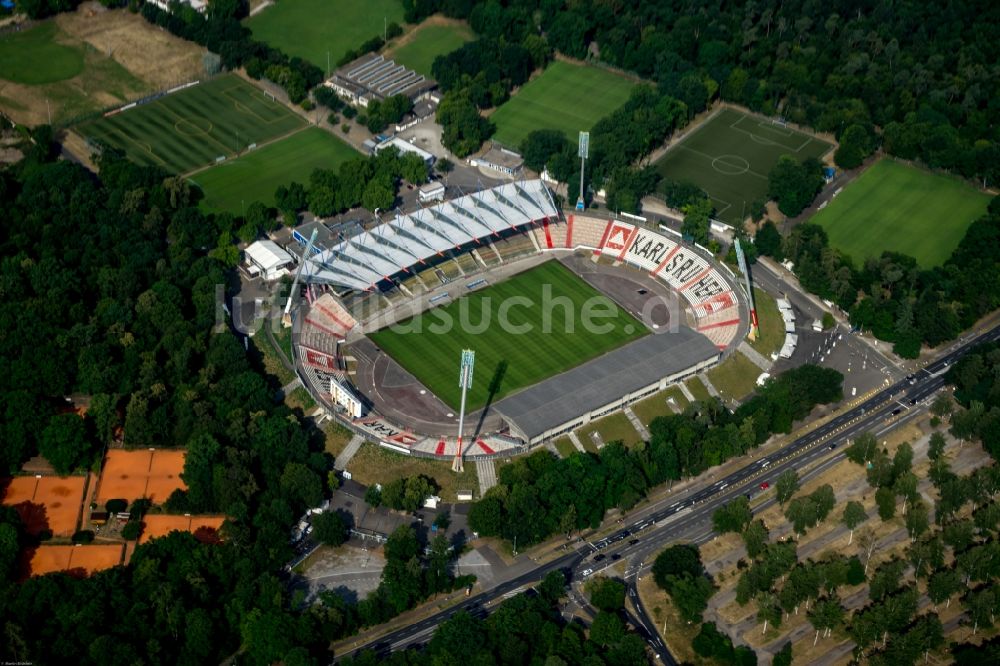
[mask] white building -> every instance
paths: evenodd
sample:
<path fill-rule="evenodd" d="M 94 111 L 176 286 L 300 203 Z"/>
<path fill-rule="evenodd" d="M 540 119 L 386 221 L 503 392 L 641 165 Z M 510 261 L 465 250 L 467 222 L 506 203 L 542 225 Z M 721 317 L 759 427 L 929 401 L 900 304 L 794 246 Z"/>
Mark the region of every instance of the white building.
<path fill-rule="evenodd" d="M 244 252 L 246 269 L 251 276 L 261 275 L 264 280 L 274 280 L 288 274 L 290 267 L 295 263 L 292 255 L 272 241 L 268 240 L 253 242 Z"/>
<path fill-rule="evenodd" d="M 445 187 L 443 183 L 439 181 L 432 181 L 427 183 L 419 188 L 419 199 L 421 203 L 425 203 L 433 201 L 443 201 L 445 197 Z"/>
<path fill-rule="evenodd" d="M 394 147 L 398 149 L 401 155 L 408 153 L 413 153 L 419 155 L 429 167 L 432 165 L 435 159 L 434 155 L 397 136 L 395 136 L 377 145 L 373 150 L 376 154 L 390 147 Z"/>
<path fill-rule="evenodd" d="M 207 11 L 208 4 L 207 0 L 177 0 L 178 4 L 183 5 L 189 5 L 198 12 L 203 14 Z M 171 0 L 146 0 L 164 11 L 171 12 L 170 8 Z"/>

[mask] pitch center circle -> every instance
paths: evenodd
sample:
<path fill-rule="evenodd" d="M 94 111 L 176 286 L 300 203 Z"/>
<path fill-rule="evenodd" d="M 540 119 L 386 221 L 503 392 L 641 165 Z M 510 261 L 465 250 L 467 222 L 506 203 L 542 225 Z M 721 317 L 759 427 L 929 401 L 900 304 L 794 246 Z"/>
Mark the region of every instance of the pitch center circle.
<path fill-rule="evenodd" d="M 748 172 L 750 167 L 749 162 L 744 158 L 739 155 L 722 155 L 713 159 L 712 166 L 716 171 L 724 175 L 741 175 Z"/>
<path fill-rule="evenodd" d="M 175 130 L 180 134 L 188 136 L 199 136 L 208 135 L 213 128 L 213 123 L 205 118 L 187 118 L 175 121 Z"/>

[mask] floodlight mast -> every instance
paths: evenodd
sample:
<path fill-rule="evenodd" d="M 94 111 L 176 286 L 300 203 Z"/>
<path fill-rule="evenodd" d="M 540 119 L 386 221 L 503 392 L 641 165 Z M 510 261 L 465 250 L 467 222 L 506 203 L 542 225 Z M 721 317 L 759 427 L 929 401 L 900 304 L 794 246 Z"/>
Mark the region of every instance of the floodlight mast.
<path fill-rule="evenodd" d="M 472 350 L 462 350 L 461 359 L 459 385 L 462 390 L 459 419 L 457 443 L 457 451 L 453 463 L 452 470 L 459 473 L 463 471 L 462 450 L 462 443 L 467 389 L 471 387 L 473 375 L 475 352 Z"/>
<path fill-rule="evenodd" d="M 743 272 L 745 288 L 750 306 L 751 326 L 749 336 L 751 340 L 756 340 L 759 334 L 759 329 L 753 289 L 750 275 L 743 250 L 741 246 L 739 238 L 735 236 L 734 241 L 739 269 Z"/>
<path fill-rule="evenodd" d="M 581 159 L 580 190 L 579 197 L 576 206 L 576 210 L 585 210 L 586 206 L 584 196 L 584 177 L 585 161 L 589 156 L 589 132 L 583 132 L 579 132 L 578 147 L 578 155 Z"/>
<path fill-rule="evenodd" d="M 285 328 L 291 327 L 292 323 L 290 315 L 290 311 L 300 278 L 303 269 L 311 254 L 315 239 L 317 235 L 318 229 L 314 228 L 305 248 L 302 259 L 296 272 L 295 276 L 282 317 L 282 323 Z"/>

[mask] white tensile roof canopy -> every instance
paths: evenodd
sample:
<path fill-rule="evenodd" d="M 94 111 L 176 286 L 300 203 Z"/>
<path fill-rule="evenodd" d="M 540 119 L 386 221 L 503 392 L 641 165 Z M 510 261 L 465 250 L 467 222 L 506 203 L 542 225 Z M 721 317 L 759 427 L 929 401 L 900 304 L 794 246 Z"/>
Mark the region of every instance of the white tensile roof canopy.
<path fill-rule="evenodd" d="M 471 194 L 405 215 L 401 215 L 370 230 L 345 240 L 309 258 L 301 276 L 307 281 L 337 285 L 361 291 L 366 290 L 435 256 L 544 219 L 558 216 L 558 210 L 548 190 L 540 179 L 506 184 Z"/>
<path fill-rule="evenodd" d="M 293 262 L 292 256 L 285 250 L 272 241 L 268 240 L 262 240 L 250 244 L 245 250 L 246 256 L 254 263 L 259 266 L 266 272 L 270 272 L 275 269 Z"/>

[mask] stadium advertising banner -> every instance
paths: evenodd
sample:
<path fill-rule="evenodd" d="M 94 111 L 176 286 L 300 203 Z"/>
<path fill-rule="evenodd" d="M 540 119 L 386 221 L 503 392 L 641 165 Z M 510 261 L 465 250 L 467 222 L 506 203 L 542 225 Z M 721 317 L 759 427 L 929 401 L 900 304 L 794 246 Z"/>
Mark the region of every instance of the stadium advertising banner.
<path fill-rule="evenodd" d="M 305 352 L 304 359 L 305 364 L 318 369 L 333 372 L 338 370 L 336 359 L 331 355 L 311 349 L 303 347 Z"/>

